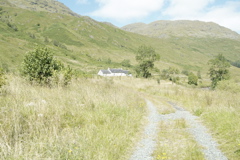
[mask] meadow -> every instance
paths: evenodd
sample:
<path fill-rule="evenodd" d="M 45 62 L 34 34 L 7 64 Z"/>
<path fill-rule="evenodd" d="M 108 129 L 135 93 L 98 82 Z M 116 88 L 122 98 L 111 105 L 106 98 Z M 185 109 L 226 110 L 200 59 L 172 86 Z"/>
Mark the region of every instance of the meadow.
<path fill-rule="evenodd" d="M 240 157 L 240 123 L 239 125 L 240 117 L 240 87 L 238 82 L 231 80 L 220 82 L 216 90 L 211 90 L 207 88 L 203 88 L 190 86 L 177 85 L 167 81 L 162 80 L 159 85 L 156 80 L 152 79 L 147 80 L 139 79 L 130 80 L 124 81 L 124 80 L 116 82 L 136 89 L 146 98 L 152 101 L 158 108 L 159 114 L 167 114 L 175 112 L 173 108 L 167 104 L 167 101 L 171 101 L 177 104 L 183 108 L 189 111 L 194 115 L 198 116 L 202 122 L 210 131 L 213 137 L 219 144 L 219 148 L 230 160 L 238 160 Z M 188 125 L 182 120 L 176 120 L 168 123 L 164 122 L 159 124 L 159 142 L 157 148 L 154 153 L 154 157 L 157 159 L 166 158 L 174 159 L 174 157 L 180 159 L 203 159 L 200 152 L 201 148 L 193 139 L 193 138 L 186 130 Z M 191 148 L 191 152 L 186 152 Z"/>
<path fill-rule="evenodd" d="M 166 102 L 169 100 L 173 101 L 200 118 L 210 130 L 214 138 L 218 141 L 220 149 L 224 152 L 229 159 L 240 160 L 240 107 L 239 68 L 231 67 L 233 75 L 231 80 L 220 83 L 216 90 L 207 89 L 210 83 L 209 78 L 204 75 L 208 72 L 208 61 L 218 54 L 223 54 L 231 62 L 235 61 L 240 59 L 239 48 L 240 41 L 236 39 L 205 37 L 184 37 L 152 38 L 124 31 L 104 23 L 98 22 L 88 17 L 76 17 L 55 13 L 32 11 L 6 5 L 0 7 L 0 67 L 7 71 L 7 84 L 2 87 L 0 93 L 0 158 L 5 159 L 112 159 L 128 159 L 135 144 L 141 134 L 142 128 L 145 122 L 146 110 L 145 98 L 151 100 L 158 108 L 159 114 L 168 114 L 176 111 Z M 21 63 L 26 52 L 30 51 L 37 46 L 47 46 L 53 53 L 54 57 L 69 65 L 80 73 L 82 77 L 73 79 L 69 86 L 54 85 L 47 87 L 31 84 L 18 74 Z M 170 158 L 191 159 L 202 159 L 201 149 L 186 131 L 187 125 L 184 121 L 178 120 L 168 124 L 164 123 L 158 125 L 166 132 L 159 132 L 159 143 L 153 155 L 156 159 Z M 161 57 L 155 64 L 155 71 L 153 75 L 156 79 L 124 78 L 109 78 L 93 77 L 99 69 L 114 68 L 122 68 L 130 70 L 134 74 L 135 57 L 138 47 L 144 44 L 152 46 Z M 170 67 L 175 67 L 180 70 L 185 70 L 196 73 L 200 70 L 203 78 L 199 81 L 199 87 L 190 86 L 186 83 L 187 77 L 178 85 L 168 81 L 159 80 L 158 84 L 156 80 L 159 76 L 158 71 Z M 172 142 L 178 139 L 185 139 L 174 143 L 165 144 L 163 136 Z M 183 154 L 193 147 L 192 154 Z M 128 67 L 123 65 L 124 60 L 130 63 Z M 174 147 L 181 143 L 181 147 Z"/>
<path fill-rule="evenodd" d="M 111 79 L 97 78 L 93 78 L 89 79 L 83 78 L 74 79 L 68 87 L 55 86 L 50 88 L 42 86 L 33 85 L 17 75 L 7 75 L 8 83 L 2 89 L 0 100 L 0 155 L 1 159 L 100 159 L 127 159 L 134 144 L 143 122 L 143 117 L 145 110 L 145 101 L 134 91 L 130 89 L 114 83 Z"/>
<path fill-rule="evenodd" d="M 0 102 L 1 106 L 0 119 L 0 149 L 0 156 L 4 159 L 102 159 L 129 159 L 135 145 L 141 136 L 142 129 L 145 123 L 146 109 L 145 98 L 151 101 L 157 106 L 159 114 L 167 114 L 175 112 L 173 108 L 166 102 L 170 100 L 199 117 L 204 125 L 208 127 L 213 137 L 220 145 L 219 147 L 229 159 L 237 160 L 240 156 L 240 141 L 239 136 L 240 132 L 239 127 L 240 114 L 239 86 L 232 81 L 225 81 L 220 83 L 216 90 L 203 89 L 189 86 L 177 85 L 167 81 L 162 80 L 159 85 L 155 79 L 144 79 L 129 77 L 103 78 L 102 77 L 82 78 L 74 78 L 69 86 L 56 85 L 51 87 L 47 87 L 31 84 L 23 78 L 12 74 L 7 74 L 7 83 L 1 90 Z M 159 127 L 158 140 L 158 144 L 153 156 L 156 159 L 168 158 L 169 159 L 203 159 L 201 148 L 187 131 L 188 125 L 184 120 L 179 119 L 171 122 L 160 122 Z"/>

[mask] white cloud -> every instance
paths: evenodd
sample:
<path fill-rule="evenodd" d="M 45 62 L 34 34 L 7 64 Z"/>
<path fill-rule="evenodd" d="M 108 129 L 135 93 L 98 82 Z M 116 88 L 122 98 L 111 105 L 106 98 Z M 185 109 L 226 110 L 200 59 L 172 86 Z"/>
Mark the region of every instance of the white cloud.
<path fill-rule="evenodd" d="M 220 6 L 209 9 L 211 10 L 205 14 L 202 18 L 202 20 L 208 21 L 212 21 L 217 23 L 221 25 L 231 29 L 240 33 L 240 10 L 238 10 L 240 7 L 240 2 L 229 2 L 225 4 L 223 5 L 225 6 Z"/>
<path fill-rule="evenodd" d="M 240 2 L 232 1 L 226 1 L 226 2 L 222 4 L 218 4 L 217 1 L 213 0 L 200 0 L 196 1 L 190 0 L 170 0 L 170 5 L 164 10 L 163 15 L 170 17 L 172 20 L 183 19 L 193 20 L 210 21 L 217 23 L 223 26 L 231 29 L 240 33 L 240 10 L 238 10 L 240 7 Z M 210 6 L 215 6 L 213 7 Z"/>
<path fill-rule="evenodd" d="M 169 15 L 167 16 L 173 17 L 177 19 L 187 17 L 200 16 L 198 15 L 205 11 L 206 7 L 210 4 L 214 2 L 214 0 L 200 0 L 196 1 L 192 0 L 168 0 L 170 1 L 170 5 L 169 6 L 163 13 L 165 15 Z"/>
<path fill-rule="evenodd" d="M 147 16 L 153 12 L 156 11 L 160 10 L 163 5 L 164 0 L 97 0 L 95 1 L 99 3 L 100 8 L 92 13 L 90 14 L 93 16 L 112 19 L 118 21 L 124 21 L 136 18 L 142 18 Z"/>

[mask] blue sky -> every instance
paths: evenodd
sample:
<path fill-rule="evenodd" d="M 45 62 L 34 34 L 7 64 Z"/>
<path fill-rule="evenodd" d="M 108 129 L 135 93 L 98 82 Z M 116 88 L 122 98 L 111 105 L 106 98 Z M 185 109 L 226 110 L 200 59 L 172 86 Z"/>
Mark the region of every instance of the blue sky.
<path fill-rule="evenodd" d="M 213 22 L 217 23 L 234 31 L 240 33 L 240 0 L 57 0 L 63 3 L 72 10 L 77 13 L 84 16 L 89 16 L 95 20 L 100 21 L 109 22 L 119 27 L 129 24 L 138 22 L 149 23 L 158 20 L 197 20 L 209 22 Z"/>

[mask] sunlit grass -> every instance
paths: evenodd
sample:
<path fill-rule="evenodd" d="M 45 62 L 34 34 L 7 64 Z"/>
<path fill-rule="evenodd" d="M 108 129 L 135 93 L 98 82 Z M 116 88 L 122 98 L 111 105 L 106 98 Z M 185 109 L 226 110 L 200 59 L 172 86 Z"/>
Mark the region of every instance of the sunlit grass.
<path fill-rule="evenodd" d="M 153 101 L 159 109 L 159 113 L 166 114 L 174 112 L 170 106 L 168 106 L 163 102 L 168 100 L 175 101 L 179 105 L 185 109 L 189 111 L 194 115 L 199 116 L 199 118 L 203 120 L 203 124 L 210 130 L 213 137 L 219 144 L 219 148 L 229 159 L 238 160 L 240 157 L 240 137 L 239 139 L 240 131 L 240 107 L 240 94 L 238 91 L 240 86 L 232 81 L 221 82 L 218 88 L 214 91 L 206 89 L 194 88 L 173 84 L 170 82 L 165 81 L 161 81 L 161 85 L 157 84 L 156 80 L 150 79 L 151 80 L 134 79 L 127 83 L 122 80 L 119 83 L 138 89 L 143 95 Z M 166 152 L 169 156 L 166 149 L 165 150 L 157 149 L 160 151 L 154 157 L 162 156 L 161 154 Z M 186 125 L 180 121 L 173 122 L 183 127 Z M 168 131 L 169 136 L 177 134 L 174 130 L 173 132 L 169 132 Z M 169 127 L 165 124 L 162 128 L 163 132 L 165 127 Z M 175 126 L 171 128 L 177 128 L 176 124 Z M 168 135 L 160 135 L 163 137 Z M 199 146 L 195 146 L 195 147 L 199 149 Z"/>
<path fill-rule="evenodd" d="M 156 88 L 152 88 L 150 92 L 157 94 L 157 95 L 166 97 L 175 101 L 182 105 L 193 114 L 199 117 L 204 120 L 204 124 L 210 129 L 213 136 L 217 141 L 220 145 L 219 147 L 225 154 L 229 159 L 238 160 L 240 157 L 239 148 L 238 144 L 240 140 L 239 136 L 240 134 L 240 123 L 239 125 L 240 117 L 240 101 L 239 96 L 240 96 L 239 92 L 234 92 L 239 88 L 236 83 L 234 88 L 232 83 L 231 88 L 224 88 L 218 89 L 214 91 L 210 90 L 194 88 L 188 88 L 176 85 L 172 86 L 170 85 L 166 86 L 162 85 L 156 92 Z"/>
<path fill-rule="evenodd" d="M 162 121 L 160 122 L 159 131 L 157 142 L 157 147 L 153 155 L 154 159 L 159 160 L 168 159 L 173 160 L 177 159 L 178 160 L 200 160 L 204 159 L 204 157 L 200 149 L 201 149 L 196 142 L 195 142 L 193 137 L 187 131 L 187 125 L 184 119 L 178 119 L 180 120 L 176 120 Z"/>
<path fill-rule="evenodd" d="M 142 121 L 142 117 L 145 111 L 145 102 L 139 97 L 137 93 L 114 83 L 108 79 L 82 79 L 74 80 L 69 87 L 55 87 L 51 88 L 31 85 L 21 78 L 14 76 L 8 76 L 8 80 L 9 84 L 5 87 L 7 94 L 0 96 L 0 155 L 2 159 L 93 159 L 127 159 L 129 155 L 129 150 L 133 146 Z"/>

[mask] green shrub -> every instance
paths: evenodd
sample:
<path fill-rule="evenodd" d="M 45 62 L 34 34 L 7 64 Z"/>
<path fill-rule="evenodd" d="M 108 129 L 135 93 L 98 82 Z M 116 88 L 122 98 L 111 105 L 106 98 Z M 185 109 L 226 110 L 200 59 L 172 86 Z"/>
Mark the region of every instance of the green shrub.
<path fill-rule="evenodd" d="M 69 66 L 66 66 L 68 67 L 64 67 L 61 71 L 55 71 L 51 80 L 51 84 L 53 85 L 68 86 L 66 85 L 70 84 L 72 78 L 74 74 L 74 73 L 73 69 Z"/>
<path fill-rule="evenodd" d="M 53 54 L 47 49 L 49 48 L 38 48 L 33 51 L 29 52 L 25 55 L 22 67 L 22 71 L 23 75 L 27 77 L 30 81 L 35 81 L 42 84 L 46 84 L 50 82 L 50 79 L 56 71 L 59 71 L 63 69 L 64 68 L 63 64 L 59 61 L 58 61 L 53 58 Z"/>
<path fill-rule="evenodd" d="M 122 66 L 125 67 L 131 67 L 130 60 L 124 59 L 121 63 Z"/>
<path fill-rule="evenodd" d="M 170 67 L 167 69 L 162 70 L 161 74 L 161 78 L 164 79 L 168 79 L 173 82 L 176 83 L 179 81 L 179 77 L 177 76 L 180 72 L 177 68 L 171 67 Z"/>
<path fill-rule="evenodd" d="M 188 76 L 189 72 L 190 71 L 185 70 L 184 69 L 181 73 L 187 76 Z"/>
<path fill-rule="evenodd" d="M 191 72 L 188 74 L 188 84 L 192 85 L 192 84 L 197 86 L 198 84 L 198 77 Z"/>

